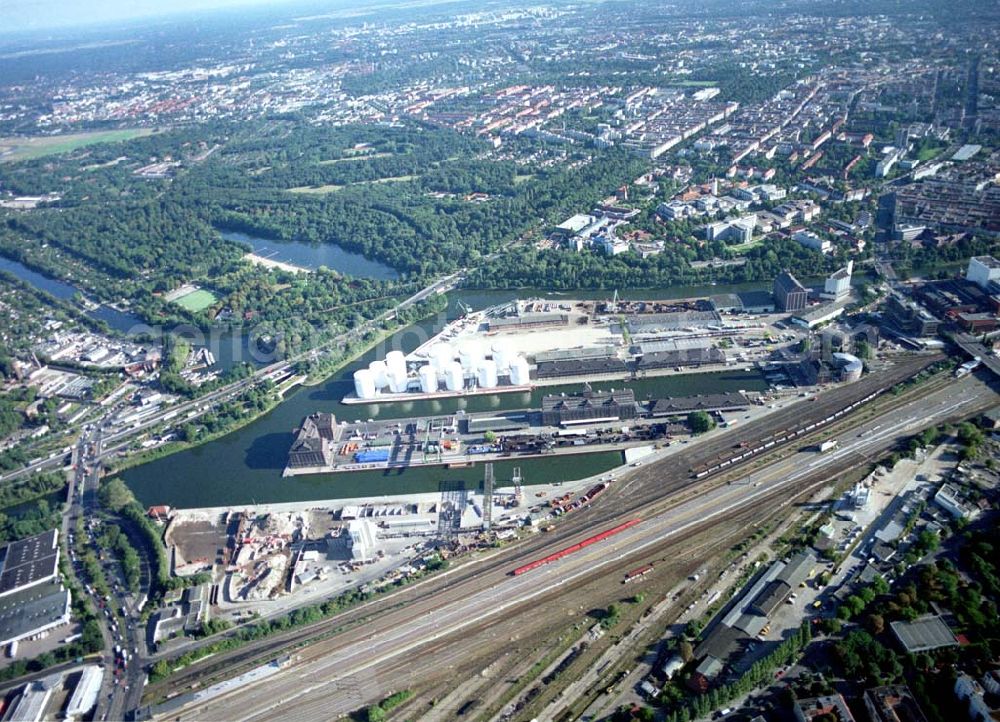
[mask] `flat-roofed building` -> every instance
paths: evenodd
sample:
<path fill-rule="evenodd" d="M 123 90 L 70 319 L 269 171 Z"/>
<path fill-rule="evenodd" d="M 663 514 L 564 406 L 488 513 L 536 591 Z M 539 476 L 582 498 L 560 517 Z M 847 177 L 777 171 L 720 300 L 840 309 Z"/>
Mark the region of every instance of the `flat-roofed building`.
<path fill-rule="evenodd" d="M 377 553 L 375 525 L 366 519 L 350 521 L 347 528 L 350 548 L 353 559 L 358 562 L 366 562 L 375 559 Z"/>
<path fill-rule="evenodd" d="M 506 414 L 498 416 L 466 418 L 465 423 L 465 433 L 480 433 L 488 431 L 497 432 L 522 430 L 529 426 L 528 416 L 524 414 Z"/>
<path fill-rule="evenodd" d="M 61 682 L 62 673 L 55 673 L 40 680 L 29 682 L 16 698 L 8 715 L 3 718 L 20 722 L 38 722 L 46 717 L 46 709 L 56 689 Z"/>
<path fill-rule="evenodd" d="M 34 585 L 39 585 L 56 578 L 58 572 L 59 552 L 57 530 L 53 529 L 44 533 L 13 542 L 0 551 L 0 597 L 17 592 Z"/>
<path fill-rule="evenodd" d="M 966 279 L 975 283 L 981 288 L 986 289 L 992 281 L 1000 281 L 1000 262 L 992 256 L 986 255 L 986 256 L 971 257 L 967 270 Z"/>
<path fill-rule="evenodd" d="M 855 719 L 842 695 L 837 694 L 820 697 L 797 700 L 794 707 L 794 714 L 797 722 L 812 722 L 816 720 L 821 720 L 834 722 L 854 722 Z"/>
<path fill-rule="evenodd" d="M 50 579 L 40 584 L 26 586 L 0 597 L 0 646 L 41 634 L 69 623 L 70 619 L 71 596 L 58 579 Z"/>
<path fill-rule="evenodd" d="M 907 686 L 903 685 L 889 685 L 865 690 L 863 698 L 867 710 L 872 722 L 926 722 L 926 717 Z"/>
<path fill-rule="evenodd" d="M 102 670 L 97 665 L 89 665 L 84 667 L 80 678 L 77 682 L 69 701 L 65 714 L 68 720 L 80 720 L 94 708 L 97 702 L 103 678 Z"/>

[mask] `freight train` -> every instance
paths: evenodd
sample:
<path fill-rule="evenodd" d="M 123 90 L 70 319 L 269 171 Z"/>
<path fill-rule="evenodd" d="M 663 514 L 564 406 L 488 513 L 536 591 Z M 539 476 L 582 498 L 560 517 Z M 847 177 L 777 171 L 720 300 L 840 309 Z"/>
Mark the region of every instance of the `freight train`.
<path fill-rule="evenodd" d="M 731 452 L 717 456 L 713 460 L 699 465 L 690 469 L 690 473 L 693 478 L 700 479 L 720 471 L 733 464 L 746 460 L 778 445 L 802 436 L 847 414 L 878 396 L 883 391 L 879 390 L 829 415 L 825 418 L 806 425 L 785 429 L 753 442 L 742 442 Z"/>
<path fill-rule="evenodd" d="M 600 542 L 622 532 L 631 527 L 640 523 L 641 519 L 636 518 L 586 539 L 547 556 L 530 562 L 515 569 L 511 572 L 511 576 L 518 576 L 549 563 L 557 561 L 593 544 Z"/>

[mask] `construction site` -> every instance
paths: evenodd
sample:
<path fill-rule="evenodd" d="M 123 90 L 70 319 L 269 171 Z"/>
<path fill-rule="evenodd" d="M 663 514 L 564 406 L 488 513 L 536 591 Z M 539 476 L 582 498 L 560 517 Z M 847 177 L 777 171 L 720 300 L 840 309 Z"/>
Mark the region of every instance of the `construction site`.
<path fill-rule="evenodd" d="M 267 615 L 282 612 L 312 598 L 323 599 L 355 588 L 370 593 L 424 571 L 434 557 L 443 558 L 516 535 L 519 528 L 537 531 L 547 521 L 587 503 L 605 490 L 614 475 L 609 473 L 597 486 L 587 480 L 567 484 L 535 485 L 526 490 L 518 469 L 512 479 L 495 480 L 491 463 L 483 466 L 482 489 L 447 489 L 437 493 L 321 502 L 303 510 L 300 503 L 264 505 L 247 509 L 173 510 L 165 535 L 177 576 L 208 573 L 213 581 L 185 597 L 178 594 L 176 609 L 158 621 L 152 637 L 160 644 L 180 637 L 184 628 L 195 628 L 210 617 L 237 621 L 255 614 Z"/>

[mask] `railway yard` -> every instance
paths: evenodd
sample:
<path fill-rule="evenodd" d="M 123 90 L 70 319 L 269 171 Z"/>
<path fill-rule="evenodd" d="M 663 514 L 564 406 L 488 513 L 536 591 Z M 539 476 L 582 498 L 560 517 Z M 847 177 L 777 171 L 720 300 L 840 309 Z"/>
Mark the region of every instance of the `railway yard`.
<path fill-rule="evenodd" d="M 327 619 L 196 662 L 146 689 L 154 716 L 175 719 L 273 719 L 277 715 L 336 717 L 376 701 L 390 691 L 406 688 L 418 691 L 406 707 L 421 717 L 448 719 L 462 709 L 471 719 L 528 718 L 545 702 L 551 702 L 557 685 L 531 693 L 534 673 L 556 660 L 593 620 L 594 609 L 602 609 L 621 598 L 624 575 L 652 563 L 648 586 L 673 588 L 709 555 L 746 537 L 749 524 L 761 524 L 816 488 L 833 483 L 850 470 L 871 463 L 901 439 L 935 423 L 965 418 L 996 404 L 996 394 L 976 375 L 957 380 L 941 372 L 913 387 L 888 391 L 940 359 L 937 355 L 901 357 L 892 367 L 691 445 L 666 457 L 655 456 L 620 475 L 594 503 L 583 503 L 544 532 L 526 537 L 509 548 L 481 551 L 455 561 L 449 569 Z M 228 687 L 214 687 L 212 683 L 258 667 L 291 652 L 290 662 L 260 682 L 243 685 L 237 698 Z M 679 591 L 678 610 L 696 590 L 690 583 Z M 609 642 L 595 639 L 586 655 L 602 654 Z M 415 671 L 414 656 L 435 661 Z M 644 605 L 630 605 L 628 613 L 638 619 Z M 836 440 L 827 453 L 817 453 L 818 445 Z M 455 689 L 454 678 L 468 680 Z"/>

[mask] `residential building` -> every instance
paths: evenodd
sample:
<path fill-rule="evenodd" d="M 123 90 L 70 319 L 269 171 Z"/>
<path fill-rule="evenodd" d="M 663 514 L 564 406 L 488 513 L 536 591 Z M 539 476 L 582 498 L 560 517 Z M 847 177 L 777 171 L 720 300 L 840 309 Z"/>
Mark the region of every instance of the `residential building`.
<path fill-rule="evenodd" d="M 926 722 L 926 717 L 907 686 L 903 685 L 890 685 L 865 690 L 863 697 L 866 709 L 872 722 Z"/>
<path fill-rule="evenodd" d="M 813 232 L 808 230 L 799 230 L 792 234 L 792 239 L 804 246 L 825 254 L 831 253 L 832 245 L 830 241 L 822 238 Z"/>
<path fill-rule="evenodd" d="M 986 698 L 986 693 L 983 687 L 973 678 L 967 674 L 961 672 L 954 683 L 954 694 L 968 705 L 969 719 L 975 722 L 988 722 L 996 718 L 994 712 Z"/>
<path fill-rule="evenodd" d="M 834 694 L 821 697 L 797 700 L 793 711 L 798 722 L 810 722 L 822 720 L 824 722 L 854 722 L 854 718 L 841 694 Z"/>

